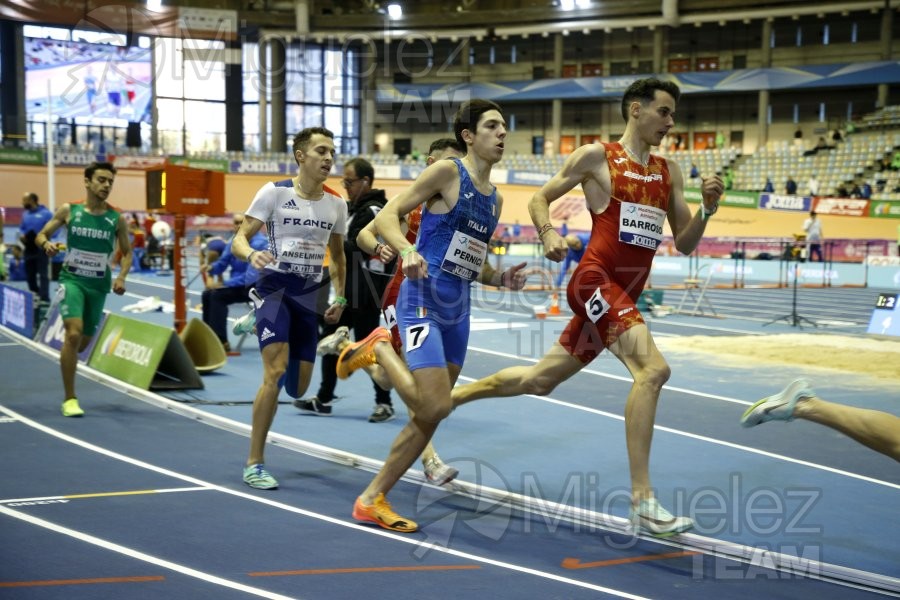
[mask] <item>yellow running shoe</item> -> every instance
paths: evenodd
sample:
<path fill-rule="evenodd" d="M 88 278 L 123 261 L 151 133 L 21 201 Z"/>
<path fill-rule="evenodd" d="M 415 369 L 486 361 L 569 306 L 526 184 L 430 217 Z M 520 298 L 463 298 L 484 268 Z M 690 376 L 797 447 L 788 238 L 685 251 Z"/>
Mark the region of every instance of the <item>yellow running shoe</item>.
<path fill-rule="evenodd" d="M 344 348 L 339 357 L 336 369 L 339 378 L 346 379 L 357 369 L 376 364 L 377 360 L 374 351 L 376 344 L 380 342 L 391 342 L 390 332 L 382 327 L 378 327 L 362 340 L 348 345 Z"/>
<path fill-rule="evenodd" d="M 84 415 L 84 411 L 80 407 L 77 398 L 72 398 L 63 402 L 61 411 L 63 416 L 68 417 L 80 417 Z"/>
<path fill-rule="evenodd" d="M 389 530 L 407 533 L 415 532 L 418 528 L 417 523 L 408 519 L 402 517 L 394 512 L 390 504 L 386 499 L 383 493 L 379 493 L 376 497 L 372 505 L 364 505 L 359 497 L 355 502 L 352 513 L 352 517 L 359 521 L 376 523 L 381 527 Z"/>

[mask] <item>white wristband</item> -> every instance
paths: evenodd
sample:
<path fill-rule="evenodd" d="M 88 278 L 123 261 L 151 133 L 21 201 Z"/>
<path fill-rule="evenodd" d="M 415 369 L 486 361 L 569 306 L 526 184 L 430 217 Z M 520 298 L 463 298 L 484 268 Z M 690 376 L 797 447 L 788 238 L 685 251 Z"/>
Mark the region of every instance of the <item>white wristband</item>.
<path fill-rule="evenodd" d="M 717 203 L 712 211 L 708 211 L 705 206 L 705 205 L 701 200 L 700 207 L 700 211 L 701 217 L 703 221 L 707 221 L 711 216 L 717 212 L 718 208 L 718 204 Z"/>

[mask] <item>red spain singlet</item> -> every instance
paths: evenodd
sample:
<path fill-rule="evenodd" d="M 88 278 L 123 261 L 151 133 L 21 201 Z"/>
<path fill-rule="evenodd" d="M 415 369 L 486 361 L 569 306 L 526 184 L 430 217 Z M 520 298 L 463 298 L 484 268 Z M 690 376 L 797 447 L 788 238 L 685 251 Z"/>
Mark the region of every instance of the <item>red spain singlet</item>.
<path fill-rule="evenodd" d="M 572 276 L 567 288 L 567 299 L 575 315 L 560 336 L 559 343 L 571 354 L 587 364 L 629 328 L 645 322 L 635 305 L 649 275 L 655 251 L 662 239 L 663 226 L 669 206 L 670 176 L 665 159 L 651 154 L 647 167 L 633 160 L 619 143 L 604 143 L 611 182 L 611 197 L 607 208 L 601 213 L 592 213 L 592 232 L 585 254 Z"/>
<path fill-rule="evenodd" d="M 405 277 L 402 270 L 402 261 L 398 260 L 395 272 L 385 291 L 382 304 L 382 308 L 387 327 L 391 331 L 393 348 L 399 353 L 402 347 L 395 311 L 395 306 L 401 284 Z M 405 238 L 411 243 L 415 244 L 420 226 L 422 214 L 422 205 L 419 205 L 406 216 L 408 230 Z"/>

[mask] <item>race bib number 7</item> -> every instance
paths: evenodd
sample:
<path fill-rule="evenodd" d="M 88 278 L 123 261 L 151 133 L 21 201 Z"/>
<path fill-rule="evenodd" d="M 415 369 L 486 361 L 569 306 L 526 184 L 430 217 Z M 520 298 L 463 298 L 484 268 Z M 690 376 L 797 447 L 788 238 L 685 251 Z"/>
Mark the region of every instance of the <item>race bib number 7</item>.
<path fill-rule="evenodd" d="M 406 327 L 406 331 L 404 347 L 405 351 L 412 351 L 422 346 L 428 336 L 430 327 L 428 323 L 420 323 Z"/>
<path fill-rule="evenodd" d="M 610 305 L 603 297 L 598 287 L 589 299 L 584 304 L 587 316 L 591 321 L 591 322 L 596 324 L 599 319 L 608 312 Z"/>

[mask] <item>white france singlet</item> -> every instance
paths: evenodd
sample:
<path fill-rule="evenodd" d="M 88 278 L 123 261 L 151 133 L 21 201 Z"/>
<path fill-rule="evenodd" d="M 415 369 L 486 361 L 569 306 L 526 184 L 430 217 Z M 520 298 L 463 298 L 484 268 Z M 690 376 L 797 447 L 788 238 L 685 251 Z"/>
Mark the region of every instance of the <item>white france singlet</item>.
<path fill-rule="evenodd" d="M 269 182 L 258 191 L 246 214 L 265 223 L 267 228 L 268 250 L 275 258 L 275 262 L 267 265 L 266 269 L 287 273 L 292 273 L 317 281 L 321 280 L 324 260 L 329 237 L 333 233 L 345 236 L 347 232 L 348 210 L 347 202 L 333 190 L 325 186 L 322 198 L 313 201 L 301 197 L 296 193 L 292 179 L 275 182 Z"/>

